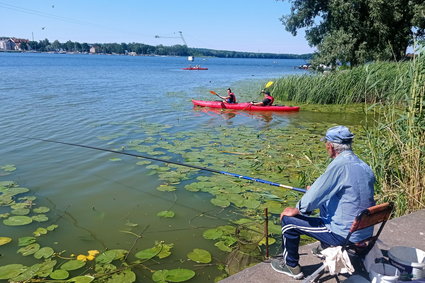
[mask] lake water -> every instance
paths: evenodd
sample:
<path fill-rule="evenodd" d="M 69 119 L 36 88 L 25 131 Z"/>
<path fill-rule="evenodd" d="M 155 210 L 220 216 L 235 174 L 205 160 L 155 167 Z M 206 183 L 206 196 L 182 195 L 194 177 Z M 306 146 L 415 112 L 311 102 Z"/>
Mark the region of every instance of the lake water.
<path fill-rule="evenodd" d="M 201 237 L 206 229 L 227 224 L 240 213 L 237 207 L 219 208 L 211 203 L 211 194 L 204 192 L 193 192 L 183 188 L 195 178 L 212 174 L 197 172 L 178 182 L 163 177 L 154 169 L 160 169 L 137 163 L 139 159 L 88 149 L 25 139 L 24 137 L 42 138 L 119 150 L 128 150 L 136 154 L 134 145 L 144 146 L 143 154 L 206 166 L 219 170 L 238 168 L 226 165 L 226 158 L 201 163 L 197 147 L 223 143 L 219 139 L 245 127 L 260 132 L 290 127 L 303 131 L 308 127 L 312 135 L 320 134 L 327 125 L 357 119 L 347 115 L 301 111 L 297 113 L 241 113 L 199 110 L 192 107 L 191 99 L 216 100 L 209 90 L 224 94 L 227 87 L 232 87 L 239 101 L 260 100 L 259 92 L 267 81 L 290 74 L 305 73 L 295 68 L 305 62 L 300 60 L 196 58 L 191 64 L 199 64 L 210 69 L 206 71 L 188 71 L 180 69 L 190 64 L 185 58 L 163 57 L 141 57 L 94 55 L 23 54 L 0 53 L 0 166 L 13 165 L 17 168 L 11 173 L 0 171 L 0 181 L 11 180 L 31 190 L 27 194 L 36 196 L 35 205 L 49 207 L 48 222 L 19 226 L 1 226 L 0 235 L 13 238 L 13 242 L 0 247 L 0 266 L 12 263 L 34 264 L 34 257 L 16 254 L 18 237 L 30 236 L 37 228 L 55 224 L 60 225 L 56 230 L 37 239 L 42 246 L 51 246 L 56 252 L 65 251 L 63 255 L 84 253 L 91 249 L 131 249 L 132 255 L 136 251 L 152 247 L 156 240 L 174 244 L 171 257 L 155 261 L 149 265 L 152 270 L 180 268 L 194 269 L 198 274 L 189 282 L 212 282 L 225 272 L 216 267 L 225 264 L 228 253 L 216 248 L 213 241 Z M 187 260 L 186 255 L 195 248 L 207 249 L 213 256 L 213 264 L 202 266 Z M 243 132 L 230 142 L 253 150 L 264 145 L 252 143 Z M 151 282 L 151 273 L 142 268 L 137 270 L 138 282 Z M 176 191 L 163 193 L 155 188 L 175 183 Z M 174 218 L 159 218 L 157 212 L 171 210 L 175 212 Z M 144 235 L 139 240 L 125 230 Z M 0 206 L 0 214 L 8 212 L 10 208 Z M 309 126 L 317 122 L 323 127 Z M 150 166 L 164 166 L 159 162 Z M 165 147 L 168 153 L 160 152 Z M 189 141 L 193 144 L 181 144 Z M 249 168 L 244 173 L 250 173 Z"/>

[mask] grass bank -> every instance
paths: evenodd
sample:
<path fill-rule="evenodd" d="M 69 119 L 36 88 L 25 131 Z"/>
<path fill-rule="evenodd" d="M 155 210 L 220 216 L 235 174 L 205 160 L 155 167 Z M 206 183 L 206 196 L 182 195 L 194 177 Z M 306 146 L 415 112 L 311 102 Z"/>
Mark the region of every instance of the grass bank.
<path fill-rule="evenodd" d="M 380 202 L 391 201 L 396 204 L 396 217 L 416 210 L 425 208 L 425 106 L 424 98 L 425 94 L 425 52 L 423 52 L 412 61 L 399 63 L 391 62 L 379 62 L 325 75 L 320 74 L 287 77 L 277 80 L 271 93 L 279 100 L 305 103 L 332 104 L 364 103 L 365 115 L 369 120 L 366 124 L 365 128 L 367 148 L 363 149 L 365 158 L 374 170 L 377 179 L 376 190 L 376 199 Z"/>

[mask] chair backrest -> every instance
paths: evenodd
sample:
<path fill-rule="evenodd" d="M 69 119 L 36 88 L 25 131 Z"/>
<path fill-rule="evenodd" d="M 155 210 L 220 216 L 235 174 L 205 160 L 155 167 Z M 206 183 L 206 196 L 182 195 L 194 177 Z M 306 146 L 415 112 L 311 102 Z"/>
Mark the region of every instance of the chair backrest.
<path fill-rule="evenodd" d="M 349 239 L 352 233 L 356 231 L 361 230 L 374 225 L 381 224 L 377 232 L 372 236 L 365 240 L 361 241 L 360 246 L 358 242 L 354 246 L 356 249 L 356 253 L 361 254 L 365 254 L 370 251 L 377 240 L 386 222 L 389 218 L 393 209 L 393 205 L 390 203 L 385 203 L 373 206 L 362 211 L 355 219 L 347 236 L 344 244 L 343 249 L 352 248 L 353 245 L 349 245 Z"/>

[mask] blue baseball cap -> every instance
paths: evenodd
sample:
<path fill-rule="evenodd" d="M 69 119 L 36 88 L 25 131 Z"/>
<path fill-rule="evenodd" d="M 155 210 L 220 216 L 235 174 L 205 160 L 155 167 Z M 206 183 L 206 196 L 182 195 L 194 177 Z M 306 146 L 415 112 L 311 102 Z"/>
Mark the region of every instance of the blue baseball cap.
<path fill-rule="evenodd" d="M 354 136 L 346 126 L 335 126 L 328 129 L 325 136 L 320 140 L 323 141 L 327 141 L 340 144 L 347 144 L 351 143 L 354 137 Z"/>

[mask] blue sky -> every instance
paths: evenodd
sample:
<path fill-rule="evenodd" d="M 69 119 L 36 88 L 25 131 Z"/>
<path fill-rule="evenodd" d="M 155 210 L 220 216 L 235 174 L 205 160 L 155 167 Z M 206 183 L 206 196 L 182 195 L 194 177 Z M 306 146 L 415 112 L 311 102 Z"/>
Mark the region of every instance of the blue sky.
<path fill-rule="evenodd" d="M 56 39 L 61 42 L 74 41 L 91 43 L 122 42 L 136 42 L 154 45 L 166 45 L 183 44 L 178 34 L 181 30 L 189 47 L 255 52 L 303 54 L 313 52 L 315 49 L 308 46 L 302 30 L 296 37 L 286 32 L 279 18 L 290 12 L 290 5 L 287 1 L 265 0 L 175 0 L 123 0 L 119 1 L 105 0 L 73 0 L 69 1 L 49 0 L 0 0 L 0 36 L 10 36 L 38 40 L 47 38 L 51 41 Z M 155 39 L 155 34 L 162 37 Z"/>

